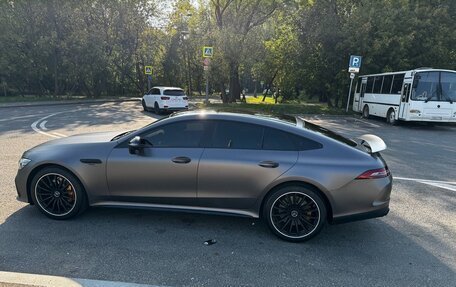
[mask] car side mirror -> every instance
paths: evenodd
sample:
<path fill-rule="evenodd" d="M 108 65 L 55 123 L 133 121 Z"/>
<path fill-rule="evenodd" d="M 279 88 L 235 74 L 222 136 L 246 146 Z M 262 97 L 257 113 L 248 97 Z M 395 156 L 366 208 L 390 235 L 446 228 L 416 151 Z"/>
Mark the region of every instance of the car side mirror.
<path fill-rule="evenodd" d="M 129 143 L 129 150 L 130 154 L 132 154 L 141 155 L 146 147 L 150 147 L 153 145 L 146 139 L 142 138 L 139 136 L 135 136 Z"/>

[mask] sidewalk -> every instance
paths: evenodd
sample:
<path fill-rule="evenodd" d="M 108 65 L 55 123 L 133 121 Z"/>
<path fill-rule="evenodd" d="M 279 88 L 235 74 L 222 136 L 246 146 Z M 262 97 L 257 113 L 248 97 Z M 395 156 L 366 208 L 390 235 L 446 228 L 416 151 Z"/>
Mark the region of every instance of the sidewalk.
<path fill-rule="evenodd" d="M 160 286 L 141 284 L 122 282 L 112 281 L 96 280 L 73 278 L 59 276 L 55 276 L 32 274 L 25 273 L 7 272 L 0 271 L 0 287 L 158 287 Z"/>

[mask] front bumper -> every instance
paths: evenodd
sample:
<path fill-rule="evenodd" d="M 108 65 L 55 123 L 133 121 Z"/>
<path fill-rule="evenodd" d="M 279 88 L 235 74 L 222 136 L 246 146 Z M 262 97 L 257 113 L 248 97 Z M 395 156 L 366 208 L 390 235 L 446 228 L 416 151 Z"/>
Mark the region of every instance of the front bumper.
<path fill-rule="evenodd" d="M 15 178 L 15 183 L 17 194 L 17 200 L 22 202 L 31 203 L 31 201 L 28 195 L 27 188 L 27 181 L 29 172 L 26 171 L 27 167 L 25 167 L 21 170 L 19 170 Z"/>

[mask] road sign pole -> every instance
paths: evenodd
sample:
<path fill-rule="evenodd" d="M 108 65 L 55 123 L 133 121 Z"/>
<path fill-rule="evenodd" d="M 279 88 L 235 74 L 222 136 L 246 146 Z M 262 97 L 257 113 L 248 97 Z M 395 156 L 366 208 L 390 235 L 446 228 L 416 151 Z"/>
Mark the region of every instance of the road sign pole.
<path fill-rule="evenodd" d="M 151 77 L 149 74 L 147 78 L 148 80 L 148 92 L 151 88 Z"/>
<path fill-rule="evenodd" d="M 206 74 L 206 94 L 205 103 L 208 104 L 209 102 L 209 72 L 207 69 Z"/>
<path fill-rule="evenodd" d="M 350 85 L 349 90 L 347 103 L 346 108 L 346 112 L 348 112 L 350 100 L 352 86 L 353 80 L 354 77 L 351 77 Z"/>

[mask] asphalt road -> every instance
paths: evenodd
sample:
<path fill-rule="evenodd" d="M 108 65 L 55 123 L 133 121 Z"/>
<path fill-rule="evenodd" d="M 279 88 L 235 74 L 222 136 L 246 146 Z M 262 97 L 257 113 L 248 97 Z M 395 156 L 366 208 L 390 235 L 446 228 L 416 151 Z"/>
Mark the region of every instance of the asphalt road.
<path fill-rule="evenodd" d="M 270 233 L 265 224 L 258 220 L 224 216 L 102 208 L 92 208 L 76 219 L 67 221 L 53 221 L 41 215 L 35 207 L 16 201 L 14 182 L 18 161 L 23 151 L 52 138 L 86 132 L 135 129 L 156 119 L 155 115 L 142 112 L 138 103 L 117 103 L 0 109 L 0 271 L 21 272 L 81 278 L 172 286 L 410 286 L 456 286 L 456 126 L 403 125 L 390 127 L 381 120 L 363 120 L 353 117 L 310 117 L 314 121 L 350 137 L 367 133 L 373 133 L 383 138 L 389 147 L 383 154 L 395 178 L 389 215 L 383 218 L 326 227 L 320 235 L 307 243 L 295 244 L 282 241 Z M 217 244 L 207 246 L 202 242 L 216 238 Z"/>

